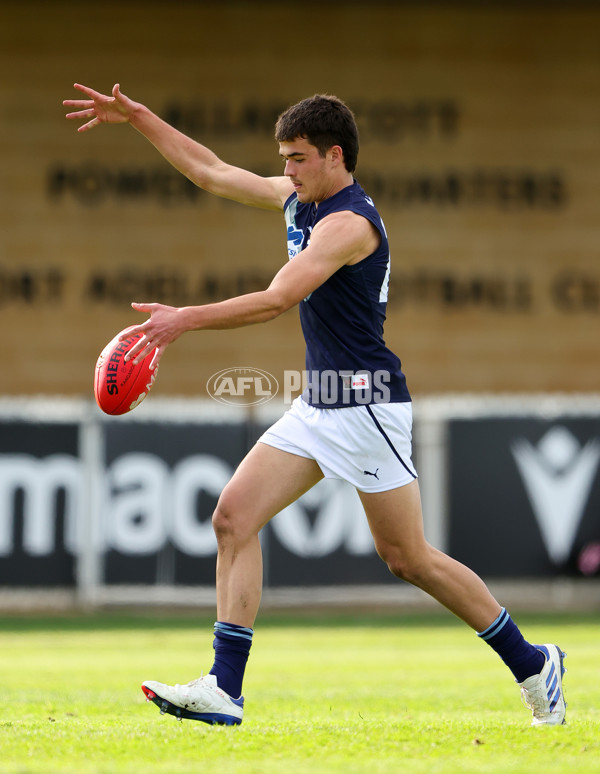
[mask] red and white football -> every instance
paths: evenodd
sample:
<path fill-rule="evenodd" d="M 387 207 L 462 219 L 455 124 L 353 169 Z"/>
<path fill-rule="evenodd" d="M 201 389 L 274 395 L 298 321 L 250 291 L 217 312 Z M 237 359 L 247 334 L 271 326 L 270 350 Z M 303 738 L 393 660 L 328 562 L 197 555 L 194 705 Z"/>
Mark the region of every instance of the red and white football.
<path fill-rule="evenodd" d="M 125 362 L 125 355 L 143 335 L 139 333 L 120 341 L 119 337 L 135 326 L 130 326 L 119 333 L 110 341 L 102 351 L 96 363 L 94 385 L 95 398 L 99 407 L 106 413 L 112 415 L 123 415 L 139 405 L 149 392 L 156 377 L 158 366 L 150 366 L 155 353 L 155 349 L 136 365 L 132 360 Z"/>

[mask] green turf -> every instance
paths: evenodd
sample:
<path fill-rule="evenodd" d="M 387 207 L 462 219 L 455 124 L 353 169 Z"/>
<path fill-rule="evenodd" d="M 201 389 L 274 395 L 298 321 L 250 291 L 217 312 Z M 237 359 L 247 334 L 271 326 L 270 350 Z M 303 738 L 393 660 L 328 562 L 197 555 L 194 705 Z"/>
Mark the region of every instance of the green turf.
<path fill-rule="evenodd" d="M 530 728 L 528 711 L 520 705 L 518 690 L 499 658 L 462 625 L 446 614 L 425 617 L 387 614 L 265 616 L 258 624 L 245 685 L 246 715 L 242 727 L 221 728 L 160 715 L 155 705 L 146 703 L 138 685 L 145 679 L 184 683 L 210 667 L 212 619 L 205 616 L 119 613 L 85 617 L 13 618 L 0 622 L 0 661 L 2 665 L 0 727 L 0 773 L 73 772 L 79 774 L 132 772 L 298 774 L 405 772 L 409 774 L 574 772 L 588 774 L 600 772 L 600 625 L 594 617 L 517 618 L 529 640 L 558 642 L 568 652 L 565 688 L 569 709 L 565 728 Z"/>

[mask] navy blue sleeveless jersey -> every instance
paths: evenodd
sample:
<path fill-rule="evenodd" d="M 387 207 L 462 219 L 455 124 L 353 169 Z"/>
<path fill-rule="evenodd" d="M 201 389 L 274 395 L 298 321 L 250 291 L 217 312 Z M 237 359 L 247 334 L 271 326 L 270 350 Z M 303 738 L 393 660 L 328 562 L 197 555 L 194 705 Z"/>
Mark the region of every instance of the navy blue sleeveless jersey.
<path fill-rule="evenodd" d="M 381 241 L 376 251 L 356 264 L 343 266 L 300 303 L 300 318 L 306 345 L 306 369 L 308 381 L 303 397 L 310 405 L 320 408 L 336 408 L 377 403 L 408 402 L 410 398 L 399 358 L 386 347 L 383 337 L 390 271 L 389 245 L 384 225 L 372 201 L 356 181 L 319 204 L 299 202 L 295 193 L 288 198 L 284 207 L 287 229 L 289 259 L 293 258 L 309 244 L 312 230 L 317 223 L 328 215 L 338 211 L 352 211 L 368 219 L 380 233 Z"/>

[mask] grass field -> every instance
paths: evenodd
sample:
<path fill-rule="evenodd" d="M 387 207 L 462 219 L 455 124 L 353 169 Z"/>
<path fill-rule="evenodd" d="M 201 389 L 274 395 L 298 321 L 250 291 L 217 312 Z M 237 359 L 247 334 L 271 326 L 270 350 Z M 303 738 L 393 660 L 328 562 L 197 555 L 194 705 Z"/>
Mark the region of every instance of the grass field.
<path fill-rule="evenodd" d="M 139 687 L 144 678 L 184 683 L 211 667 L 212 619 L 202 615 L 139 614 L 124 612 L 83 617 L 7 618 L 0 623 L 0 643 L 2 707 L 0 718 L 0 770 L 1 774 L 123 772 L 279 774 L 307 774 L 404 772 L 408 774 L 573 772 L 589 774 L 600 772 L 600 625 L 597 616 L 516 617 L 529 640 L 557 642 L 568 652 L 565 686 L 568 726 L 531 729 L 529 712 L 521 706 L 518 690 L 499 658 L 462 625 L 446 614 L 432 615 L 321 613 L 289 616 L 263 615 L 257 627 L 245 684 L 246 716 L 241 727 L 223 728 L 161 716 L 154 704 L 146 703 Z"/>

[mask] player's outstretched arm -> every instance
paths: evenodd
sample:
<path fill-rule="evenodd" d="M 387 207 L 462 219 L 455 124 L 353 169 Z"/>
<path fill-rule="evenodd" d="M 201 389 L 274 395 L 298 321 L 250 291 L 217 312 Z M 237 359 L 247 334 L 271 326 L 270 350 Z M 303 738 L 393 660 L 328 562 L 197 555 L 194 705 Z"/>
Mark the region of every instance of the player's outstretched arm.
<path fill-rule="evenodd" d="M 265 178 L 240 168 L 227 164 L 217 157 L 211 150 L 182 133 L 164 121 L 141 103 L 135 102 L 121 92 L 119 84 L 115 84 L 110 97 L 81 84 L 74 84 L 75 88 L 85 95 L 86 99 L 68 99 L 63 101 L 63 105 L 77 109 L 66 114 L 68 119 L 85 121 L 77 130 L 82 133 L 103 124 L 128 123 L 148 139 L 171 164 L 199 187 L 221 197 L 232 199 L 249 205 L 270 209 L 281 209 L 286 199 L 293 191 L 291 183 L 284 177 Z"/>
<path fill-rule="evenodd" d="M 157 352 L 153 362 L 157 363 L 167 346 L 185 332 L 206 329 L 231 329 L 270 321 L 285 312 L 315 290 L 342 266 L 358 262 L 375 251 L 381 237 L 364 217 L 348 211 L 331 214 L 318 223 L 311 234 L 311 244 L 283 266 L 266 289 L 207 305 L 175 308 L 159 304 L 133 303 L 133 309 L 151 315 L 148 320 L 122 334 L 122 339 L 139 333 L 144 335 L 128 352 L 125 359 L 133 359 L 137 362 L 145 357 L 156 347 Z"/>

